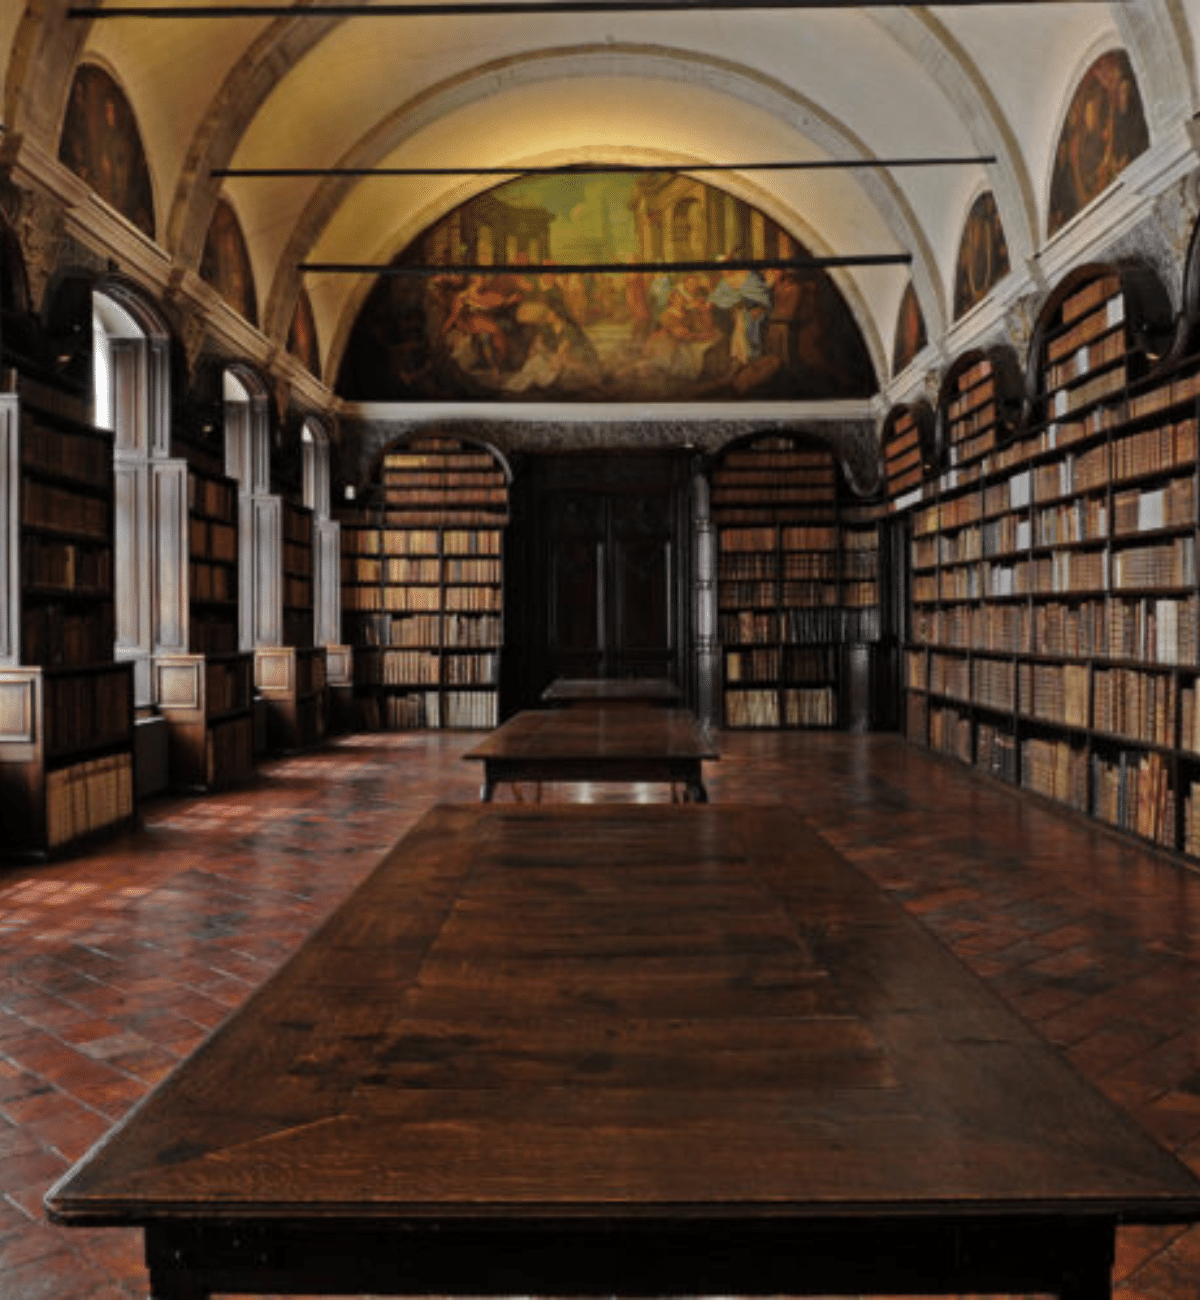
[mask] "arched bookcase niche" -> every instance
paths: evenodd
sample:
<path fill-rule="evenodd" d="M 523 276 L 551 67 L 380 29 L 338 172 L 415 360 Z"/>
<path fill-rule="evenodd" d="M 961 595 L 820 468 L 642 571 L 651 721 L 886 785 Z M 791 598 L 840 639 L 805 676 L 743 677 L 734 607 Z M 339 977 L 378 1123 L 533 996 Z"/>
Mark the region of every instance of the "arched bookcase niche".
<path fill-rule="evenodd" d="M 18 235 L 0 214 L 0 365 L 45 374 L 49 370 L 44 334 L 39 320 L 33 310 L 25 260 Z"/>
<path fill-rule="evenodd" d="M 1174 336 L 1168 355 L 1167 364 L 1172 364 L 1194 356 L 1200 352 L 1200 221 L 1198 221 L 1191 236 L 1184 264 L 1180 311 L 1177 316 Z"/>
<path fill-rule="evenodd" d="M 369 481 L 356 507 L 342 516 L 343 636 L 354 649 L 355 698 L 360 726 L 387 729 L 436 728 L 471 729 L 496 726 L 504 624 L 504 536 L 509 517 L 510 466 L 499 451 L 487 444 L 457 435 L 430 433 L 406 437 L 384 448 L 372 464 Z"/>
<path fill-rule="evenodd" d="M 1022 390 L 1019 362 L 1013 350 L 1005 344 L 968 351 L 954 361 L 942 379 L 936 404 L 934 442 L 937 467 L 943 474 L 943 485 L 951 488 L 978 481 L 986 458 L 992 456 L 1012 438 L 1020 418 Z"/>
<path fill-rule="evenodd" d="M 849 665 L 856 652 L 865 659 L 879 634 L 877 506 L 854 496 L 845 469 L 827 445 L 812 435 L 752 435 L 726 446 L 709 466 L 711 511 L 717 539 L 717 628 L 723 690 L 723 726 L 734 728 L 805 728 L 855 725 L 848 689 Z"/>
<path fill-rule="evenodd" d="M 884 489 L 890 510 L 903 511 L 922 499 L 926 481 L 940 469 L 937 452 L 935 412 L 931 404 L 922 399 L 911 403 L 898 405 L 889 412 L 881 433 L 881 452 L 884 470 Z"/>
<path fill-rule="evenodd" d="M 1130 387 L 1137 385 L 1168 359 L 1178 328 L 1170 297 L 1155 271 L 1142 263 L 1127 262 L 1091 263 L 1076 268 L 1050 293 L 1035 324 L 1027 356 L 1025 424 L 1031 433 L 1040 425 L 1082 424 L 1093 431 L 1120 417 L 1120 407 Z"/>

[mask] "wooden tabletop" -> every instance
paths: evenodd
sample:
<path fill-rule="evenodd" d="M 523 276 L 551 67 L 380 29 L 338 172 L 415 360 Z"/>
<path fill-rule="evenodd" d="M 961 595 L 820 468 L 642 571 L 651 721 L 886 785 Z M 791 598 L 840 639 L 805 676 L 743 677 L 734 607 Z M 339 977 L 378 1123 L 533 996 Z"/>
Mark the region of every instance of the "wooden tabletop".
<path fill-rule="evenodd" d="M 719 757 L 710 736 L 689 710 L 677 709 L 613 710 L 532 710 L 515 714 L 462 756 L 468 759 L 495 759 L 616 760 L 647 757 L 696 760 L 713 760 Z"/>
<path fill-rule="evenodd" d="M 554 705 L 669 705 L 677 703 L 681 697 L 681 691 L 675 683 L 665 678 L 628 678 L 624 679 L 604 678 L 559 678 L 552 682 L 541 694 L 542 703 Z"/>
<path fill-rule="evenodd" d="M 846 1232 L 846 1267 L 888 1268 L 878 1233 L 894 1233 L 897 1261 L 948 1225 L 986 1235 L 1001 1272 L 1025 1242 L 1072 1240 L 1073 1224 L 1111 1244 L 1114 1222 L 1200 1219 L 1200 1182 L 1081 1077 L 925 930 L 788 810 L 776 806 L 679 808 L 636 805 L 440 806 L 430 811 L 296 955 L 46 1198 L 57 1223 L 143 1225 L 161 1273 L 154 1295 L 205 1294 L 167 1285 L 177 1272 L 224 1249 L 245 1254 L 244 1274 L 226 1262 L 222 1289 L 269 1289 L 282 1279 L 263 1262 L 293 1250 L 298 1267 L 328 1270 L 322 1285 L 460 1288 L 506 1286 L 580 1282 L 589 1229 L 623 1260 L 638 1241 L 655 1286 L 744 1283 L 801 1294 L 814 1279 L 830 1294 L 847 1279 L 820 1272 Z M 397 1283 L 394 1239 L 373 1274 L 368 1262 L 381 1225 L 400 1225 L 405 1249 L 433 1260 Z M 961 1232 L 951 1249 L 939 1236 L 931 1282 L 948 1277 L 943 1252 L 962 1256 L 966 1290 L 1001 1290 L 991 1273 L 971 1274 Z M 672 1231 L 693 1242 L 723 1241 L 702 1277 L 687 1273 L 688 1249 L 662 1256 Z M 551 1221 L 542 1274 L 528 1276 L 541 1256 L 521 1235 Z M 803 1231 L 824 1244 L 809 1251 L 777 1248 Z M 603 1289 L 630 1280 L 593 1261 Z M 303 1257 L 307 1240 L 344 1270 Z M 478 1267 L 466 1261 L 463 1233 L 482 1251 Z M 1102 1282 L 1062 1294 L 1107 1296 Z"/>

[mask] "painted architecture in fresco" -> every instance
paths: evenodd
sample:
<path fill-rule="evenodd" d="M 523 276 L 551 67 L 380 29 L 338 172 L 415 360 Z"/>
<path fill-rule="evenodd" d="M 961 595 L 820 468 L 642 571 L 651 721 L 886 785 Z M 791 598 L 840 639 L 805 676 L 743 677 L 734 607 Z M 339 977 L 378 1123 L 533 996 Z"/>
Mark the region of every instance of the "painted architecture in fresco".
<path fill-rule="evenodd" d="M 995 199 L 991 191 L 985 191 L 976 198 L 967 216 L 957 258 L 954 297 L 954 320 L 958 318 L 977 304 L 1010 269 L 1007 245 Z"/>
<path fill-rule="evenodd" d="M 287 338 L 287 351 L 299 360 L 312 375 L 320 379 L 320 359 L 315 320 L 310 298 L 306 291 L 301 289 L 297 299 Z"/>
<path fill-rule="evenodd" d="M 461 206 L 416 240 L 397 261 L 447 268 L 434 276 L 381 276 L 360 313 L 348 342 L 337 387 L 341 396 L 362 401 L 462 398 L 525 400 L 693 400 L 746 397 L 832 398 L 869 396 L 878 384 L 859 327 L 830 277 L 818 269 L 669 271 L 666 262 L 803 257 L 807 251 L 762 213 L 723 191 L 674 172 L 526 178 L 508 183 Z M 661 272 L 558 273 L 532 266 L 547 263 L 665 263 Z M 453 270 L 456 264 L 495 266 L 495 272 L 470 274 Z"/>
<path fill-rule="evenodd" d="M 1054 173 L 1050 182 L 1050 211 L 1047 232 L 1052 235 L 1110 185 L 1138 155 L 1150 148 L 1150 137 L 1136 78 L 1125 50 L 1112 50 L 1100 56 L 1084 74 L 1067 113 L 1054 157 Z"/>
<path fill-rule="evenodd" d="M 59 146 L 59 160 L 91 186 L 98 195 L 149 237 L 155 237 L 154 203 L 150 175 L 136 118 L 123 91 L 103 68 L 83 63 L 76 71 L 69 96 Z"/>
<path fill-rule="evenodd" d="M 910 280 L 902 296 L 898 313 L 894 340 L 892 373 L 898 374 L 905 369 L 926 344 L 928 340 L 925 322 L 914 287 Z"/>
<path fill-rule="evenodd" d="M 256 294 L 249 254 L 239 221 L 231 205 L 223 198 L 217 202 L 206 238 L 200 269 L 201 278 L 216 288 L 230 305 L 251 324 L 258 324 Z"/>

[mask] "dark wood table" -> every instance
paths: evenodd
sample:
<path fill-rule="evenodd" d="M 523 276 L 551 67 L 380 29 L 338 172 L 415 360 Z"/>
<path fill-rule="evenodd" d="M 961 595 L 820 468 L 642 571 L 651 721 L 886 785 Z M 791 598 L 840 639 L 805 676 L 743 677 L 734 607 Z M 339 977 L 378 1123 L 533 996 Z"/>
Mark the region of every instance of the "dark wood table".
<path fill-rule="evenodd" d="M 681 701 L 681 691 L 676 684 L 665 678 L 631 678 L 625 679 L 603 678 L 557 678 L 541 694 L 541 703 L 558 707 L 640 707 L 649 706 L 672 707 Z"/>
<path fill-rule="evenodd" d="M 787 809 L 624 805 L 440 806 L 426 815 L 312 939 L 46 1197 L 55 1223 L 144 1227 L 153 1300 L 198 1300 L 212 1292 L 479 1295 L 931 1294 L 1057 1292 L 1070 1300 L 1109 1300 L 1116 1224 L 1200 1220 L 1200 1182 L 1088 1083 L 923 928 Z"/>
<path fill-rule="evenodd" d="M 514 715 L 463 756 L 484 763 L 482 801 L 490 801 L 498 783 L 559 782 L 664 782 L 683 786 L 689 801 L 706 802 L 707 794 L 702 777 L 702 762 L 719 758 L 710 737 L 689 710 L 643 709 L 567 709 L 533 710 Z"/>

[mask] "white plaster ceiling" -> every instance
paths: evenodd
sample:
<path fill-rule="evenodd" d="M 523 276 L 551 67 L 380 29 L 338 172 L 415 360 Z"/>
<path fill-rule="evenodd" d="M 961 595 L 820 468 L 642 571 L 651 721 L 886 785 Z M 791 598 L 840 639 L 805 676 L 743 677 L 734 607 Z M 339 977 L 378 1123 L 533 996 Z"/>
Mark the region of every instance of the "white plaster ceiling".
<path fill-rule="evenodd" d="M 722 183 L 768 212 L 818 253 L 906 252 L 933 338 L 949 327 L 956 249 L 968 206 L 984 187 L 995 192 L 1015 268 L 1028 265 L 1044 245 L 1050 167 L 1059 126 L 1078 76 L 1103 48 L 1125 46 L 1141 79 L 1154 149 L 1175 148 L 1196 106 L 1198 0 L 1130 0 L 977 6 L 470 18 L 307 18 L 71 21 L 61 0 L 0 0 L 0 47 L 9 130 L 42 130 L 46 152 L 56 152 L 55 126 L 32 111 L 51 75 L 64 85 L 76 59 L 100 61 L 126 89 L 143 134 L 158 207 L 159 241 L 184 265 L 196 267 L 215 196 L 224 191 L 240 217 L 250 247 L 264 331 L 281 338 L 287 329 L 302 260 L 385 261 L 427 223 L 493 182 L 479 179 L 210 180 L 211 167 L 526 165 L 588 161 L 662 163 L 994 153 L 995 165 L 912 170 L 730 174 Z M 839 277 L 885 378 L 905 269 L 852 269 Z M 307 277 L 325 358 L 334 360 L 370 282 L 360 276 Z"/>

